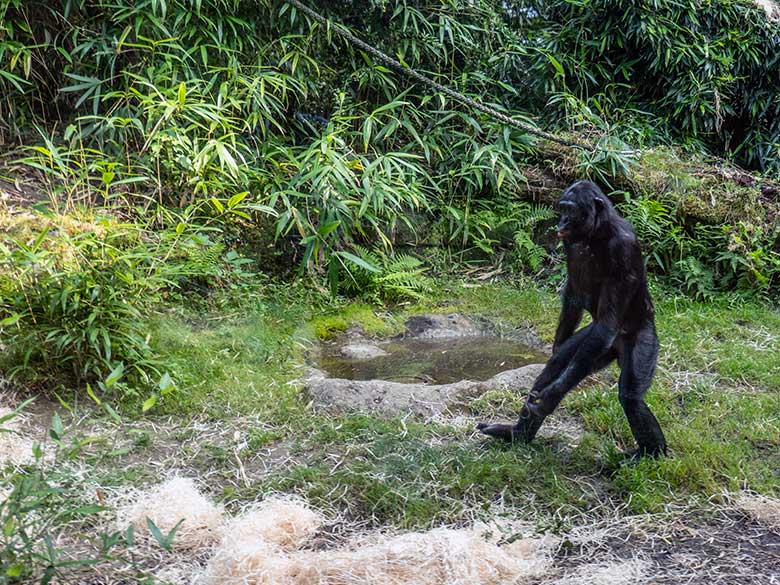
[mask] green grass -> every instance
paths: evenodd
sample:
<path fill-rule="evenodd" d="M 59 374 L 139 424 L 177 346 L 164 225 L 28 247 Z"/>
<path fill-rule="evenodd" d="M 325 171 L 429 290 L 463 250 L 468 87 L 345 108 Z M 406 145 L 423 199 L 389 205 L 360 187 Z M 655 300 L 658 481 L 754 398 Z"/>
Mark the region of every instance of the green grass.
<path fill-rule="evenodd" d="M 693 371 L 710 371 L 732 381 L 743 381 L 771 390 L 780 390 L 780 310 L 732 298 L 719 299 L 711 303 L 702 303 L 684 299 L 676 298 L 662 301 L 656 311 L 663 351 L 662 360 L 667 367 Z"/>
<path fill-rule="evenodd" d="M 429 312 L 458 312 L 471 315 L 478 315 L 506 325 L 518 327 L 532 327 L 544 340 L 551 341 L 554 336 L 557 320 L 559 303 L 557 294 L 551 290 L 541 289 L 530 280 L 523 279 L 515 283 L 474 285 L 470 283 L 465 286 L 459 282 L 442 283 L 436 287 L 437 292 L 428 302 L 422 302 L 407 311 L 411 314 Z"/>
<path fill-rule="evenodd" d="M 532 446 L 508 446 L 492 442 L 473 432 L 470 422 L 426 424 L 411 417 L 386 419 L 363 413 L 337 415 L 312 411 L 299 384 L 306 347 L 358 324 L 370 335 L 396 334 L 407 316 L 432 311 L 480 315 L 510 327 L 532 327 L 546 342 L 552 339 L 557 319 L 557 293 L 525 282 L 464 287 L 456 282 L 441 282 L 433 299 L 390 311 L 362 303 L 312 303 L 311 298 L 297 297 L 273 304 L 255 303 L 226 315 L 182 309 L 155 317 L 151 325 L 152 341 L 178 381 L 178 390 L 153 412 L 185 417 L 206 410 L 210 418 L 228 421 L 233 414 L 253 414 L 263 423 L 249 434 L 246 458 L 259 449 L 284 446 L 293 462 L 247 485 L 213 490 L 239 502 L 275 490 L 303 493 L 316 506 L 340 511 L 378 525 L 391 524 L 407 527 L 464 522 L 480 511 L 500 505 L 520 516 L 540 511 L 565 513 L 592 510 L 605 500 L 636 512 L 658 511 L 668 504 L 717 497 L 725 491 L 747 487 L 763 493 L 778 493 L 780 463 L 780 315 L 776 309 L 755 302 L 720 299 L 709 304 L 678 298 L 656 291 L 657 319 L 662 348 L 658 373 L 647 399 L 663 426 L 672 451 L 668 458 L 620 467 L 618 450 L 634 443 L 617 397 L 616 372 L 587 380 L 564 401 L 563 415 L 580 421 L 585 435 L 575 448 L 562 437 L 540 438 Z M 471 403 L 470 414 L 477 420 L 513 419 L 523 398 L 510 390 L 492 392 Z M 232 474 L 233 455 L 215 448 L 203 454 L 210 469 L 224 466 L 226 475 Z M 143 449 L 143 436 L 134 447 Z"/>
<path fill-rule="evenodd" d="M 166 367 L 177 382 L 178 390 L 168 396 L 158 412 L 186 414 L 206 410 L 213 416 L 222 417 L 230 413 L 259 412 L 269 418 L 285 417 L 300 409 L 298 388 L 287 383 L 299 375 L 302 351 L 301 346 L 306 340 L 303 324 L 307 313 L 302 307 L 285 307 L 273 305 L 269 307 L 248 308 L 225 317 L 205 316 L 184 310 L 157 316 L 149 323 L 155 351 L 164 357 Z"/>
<path fill-rule="evenodd" d="M 545 441 L 528 448 L 515 448 L 473 437 L 470 429 L 396 419 L 384 420 L 363 413 L 332 418 L 321 418 L 316 431 L 301 440 L 297 448 L 305 452 L 321 451 L 324 463 L 300 465 L 270 478 L 255 489 L 300 492 L 317 506 L 346 510 L 354 517 L 368 519 L 379 525 L 390 523 L 406 527 L 420 527 L 442 522 L 466 522 L 475 509 L 488 508 L 500 498 L 507 505 L 521 509 L 534 502 L 527 515 L 542 510 L 586 509 L 595 503 L 574 478 L 592 471 L 596 464 L 592 457 L 578 449 L 572 452 L 562 451 L 555 442 Z M 327 453 L 337 456 L 326 458 Z"/>

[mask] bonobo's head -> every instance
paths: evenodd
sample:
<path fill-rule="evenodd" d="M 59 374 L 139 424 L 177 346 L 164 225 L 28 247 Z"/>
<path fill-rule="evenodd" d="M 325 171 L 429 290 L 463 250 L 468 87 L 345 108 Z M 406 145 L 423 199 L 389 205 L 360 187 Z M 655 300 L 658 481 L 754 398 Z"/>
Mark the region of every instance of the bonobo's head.
<path fill-rule="evenodd" d="M 560 215 L 558 225 L 558 237 L 564 241 L 577 242 L 588 240 L 596 236 L 600 226 L 606 224 L 608 214 L 612 207 L 608 199 L 594 182 L 588 181 L 578 181 L 566 188 L 559 201 Z"/>

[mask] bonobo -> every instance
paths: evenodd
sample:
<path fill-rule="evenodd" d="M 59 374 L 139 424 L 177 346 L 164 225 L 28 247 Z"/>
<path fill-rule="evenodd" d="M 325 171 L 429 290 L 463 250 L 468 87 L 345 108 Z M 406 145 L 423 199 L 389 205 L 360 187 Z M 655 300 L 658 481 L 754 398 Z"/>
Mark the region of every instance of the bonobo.
<path fill-rule="evenodd" d="M 639 448 L 628 455 L 635 457 L 644 455 L 657 456 L 666 453 L 666 442 L 658 422 L 643 399 L 650 385 L 655 370 L 659 346 L 655 329 L 653 304 L 649 294 L 640 246 L 630 224 L 618 214 L 609 200 L 595 184 L 589 181 L 578 181 L 568 187 L 561 197 L 558 236 L 563 242 L 567 261 L 567 279 L 562 296 L 562 305 L 551 358 L 536 381 L 515 425 L 481 423 L 476 427 L 484 434 L 509 441 L 531 442 L 545 418 L 552 413 L 567 393 L 589 374 L 603 368 L 617 358 L 621 371 L 619 382 L 619 399 Z M 585 309 L 592 315 L 592 323 L 575 332 Z"/>

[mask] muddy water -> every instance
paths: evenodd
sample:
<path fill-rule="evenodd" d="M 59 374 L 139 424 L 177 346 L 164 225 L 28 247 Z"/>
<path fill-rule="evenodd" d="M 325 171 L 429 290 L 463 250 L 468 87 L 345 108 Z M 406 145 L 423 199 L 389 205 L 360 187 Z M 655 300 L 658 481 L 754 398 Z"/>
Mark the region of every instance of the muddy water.
<path fill-rule="evenodd" d="M 353 359 L 340 355 L 340 345 L 335 343 L 322 347 L 318 367 L 328 373 L 329 377 L 356 380 L 380 379 L 407 383 L 418 383 L 445 384 L 462 380 L 485 381 L 500 372 L 521 367 L 533 363 L 544 363 L 548 357 L 537 349 L 514 340 L 492 336 L 480 336 L 463 338 L 424 340 L 420 339 L 404 339 L 379 345 L 388 355 L 365 359 Z"/>

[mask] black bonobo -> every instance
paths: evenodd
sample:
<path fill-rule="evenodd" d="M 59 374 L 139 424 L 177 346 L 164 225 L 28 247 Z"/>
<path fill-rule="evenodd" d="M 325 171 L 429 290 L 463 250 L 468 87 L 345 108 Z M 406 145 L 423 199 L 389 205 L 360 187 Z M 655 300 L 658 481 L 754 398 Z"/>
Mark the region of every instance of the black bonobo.
<path fill-rule="evenodd" d="M 617 359 L 621 370 L 619 381 L 619 398 L 638 446 L 630 455 L 634 457 L 645 455 L 657 456 L 666 453 L 666 443 L 661 428 L 643 398 L 649 387 L 655 370 L 659 346 L 655 329 L 653 304 L 649 294 L 640 246 L 629 222 L 622 218 L 596 184 L 589 181 L 578 181 L 568 187 L 561 197 L 558 235 L 564 244 L 568 274 L 562 297 L 562 306 L 553 347 L 553 355 L 536 381 L 515 425 L 481 423 L 476 427 L 484 434 L 510 441 L 531 442 L 545 418 L 553 412 L 566 394 L 587 376 Z M 593 323 L 575 332 L 585 309 L 592 315 Z"/>

